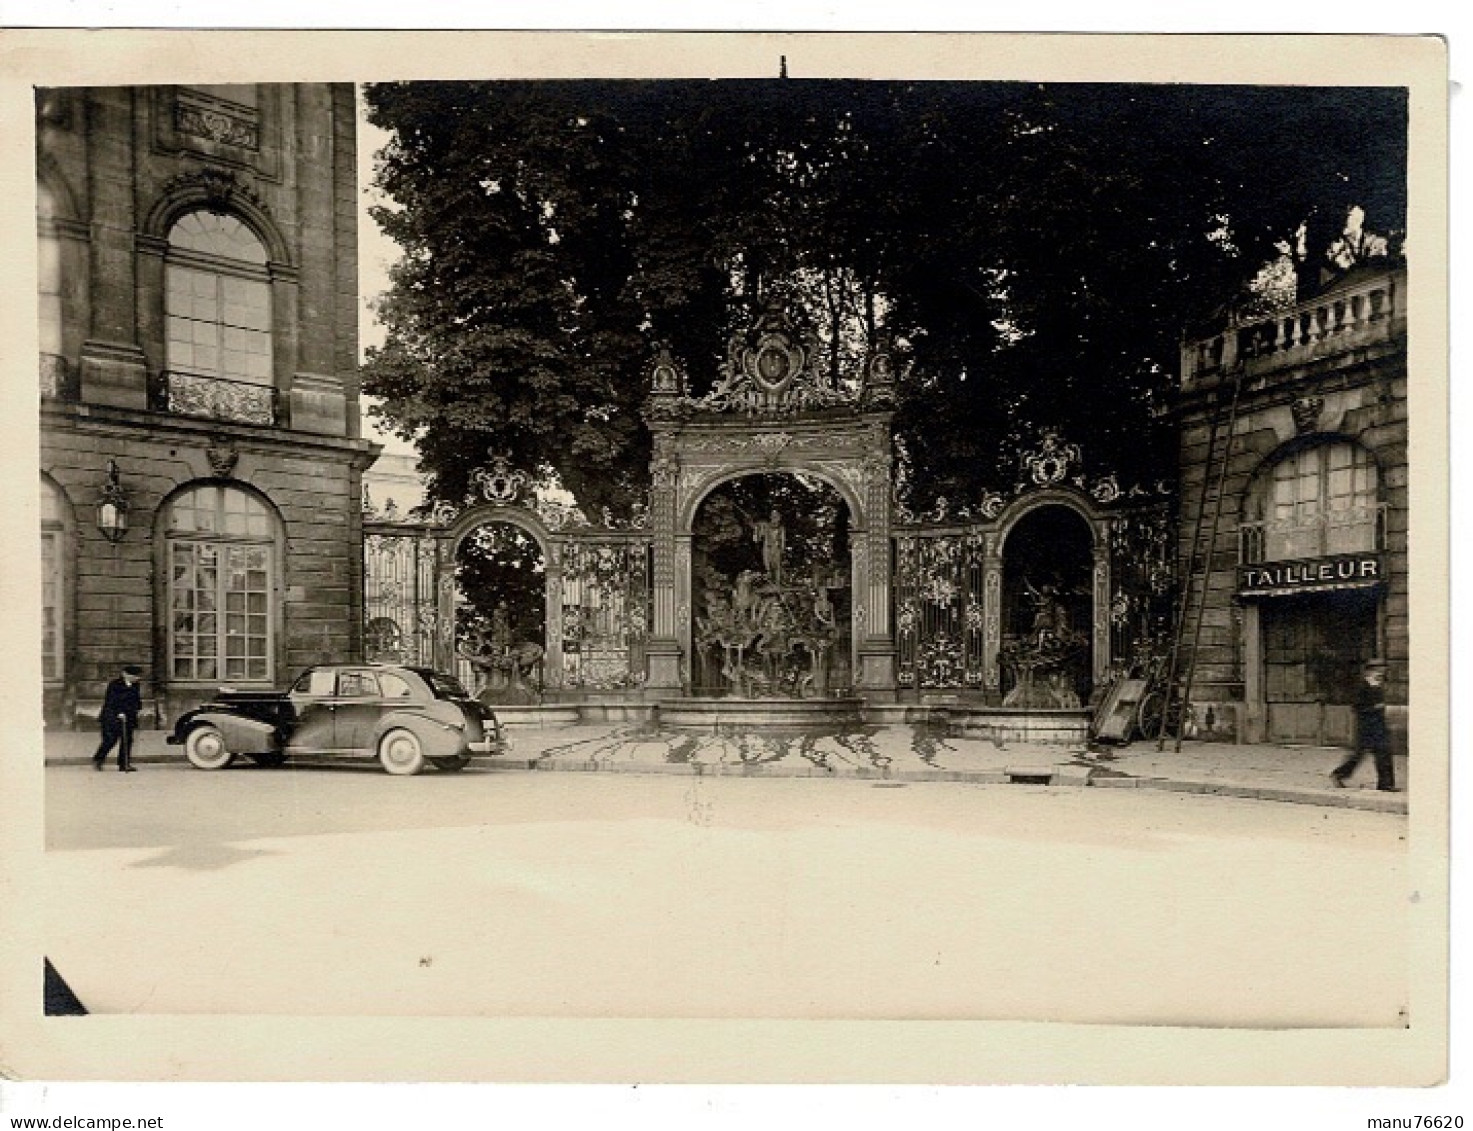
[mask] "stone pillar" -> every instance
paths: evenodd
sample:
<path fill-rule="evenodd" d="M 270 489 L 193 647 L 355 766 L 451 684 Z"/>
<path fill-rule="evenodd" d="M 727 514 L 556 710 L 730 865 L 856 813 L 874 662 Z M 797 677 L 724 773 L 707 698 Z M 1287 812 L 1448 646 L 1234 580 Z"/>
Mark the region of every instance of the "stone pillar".
<path fill-rule="evenodd" d="M 1109 675 L 1111 658 L 1110 614 L 1111 610 L 1111 574 L 1108 536 L 1102 528 L 1096 527 L 1092 591 L 1092 684 L 1095 689 L 1101 687 Z"/>
<path fill-rule="evenodd" d="M 555 689 L 561 689 L 563 685 L 563 583 L 564 547 L 560 541 L 554 540 L 547 546 L 545 572 L 545 625 L 544 686 Z"/>
<path fill-rule="evenodd" d="M 866 521 L 862 533 L 857 532 L 856 548 L 864 547 L 855 568 L 855 618 L 863 611 L 863 625 L 856 624 L 859 646 L 857 687 L 869 698 L 887 700 L 896 697 L 896 649 L 891 623 L 892 578 L 890 536 L 890 458 L 888 450 L 888 429 L 882 433 L 884 448 L 877 445 L 865 462 L 864 471 Z"/>
<path fill-rule="evenodd" d="M 989 532 L 985 537 L 983 580 L 983 603 L 984 619 L 983 650 L 984 694 L 988 704 L 998 705 L 1001 701 L 999 658 L 1001 637 L 1003 565 L 998 534 Z"/>
<path fill-rule="evenodd" d="M 437 615 L 434 648 L 436 669 L 453 675 L 455 668 L 454 655 L 455 605 L 456 594 L 454 562 L 454 541 L 449 537 L 441 537 L 437 543 L 436 597 Z"/>
<path fill-rule="evenodd" d="M 138 303 L 135 270 L 137 220 L 134 191 L 134 88 L 96 88 L 88 92 L 86 125 L 89 139 L 88 191 L 91 218 L 89 328 L 80 353 L 81 395 L 83 402 L 140 411 L 148 408 L 147 360 L 137 338 Z"/>
<path fill-rule="evenodd" d="M 1267 740 L 1267 712 L 1263 679 L 1263 657 L 1259 602 L 1246 600 L 1243 604 L 1242 630 L 1243 634 L 1242 648 L 1244 684 L 1243 706 L 1244 718 L 1239 722 L 1238 741 L 1258 744 Z"/>
<path fill-rule="evenodd" d="M 676 491 L 680 473 L 678 465 L 672 458 L 658 454 L 652 462 L 651 506 L 653 558 L 653 629 L 646 651 L 648 667 L 646 685 L 650 691 L 670 693 L 682 690 L 681 662 L 683 653 L 678 632 L 676 588 L 676 548 L 675 525 Z M 685 547 L 689 549 L 688 534 Z"/>
<path fill-rule="evenodd" d="M 683 532 L 674 537 L 674 588 L 675 634 L 683 656 L 692 657 L 692 580 L 691 575 L 693 538 L 691 532 Z"/>

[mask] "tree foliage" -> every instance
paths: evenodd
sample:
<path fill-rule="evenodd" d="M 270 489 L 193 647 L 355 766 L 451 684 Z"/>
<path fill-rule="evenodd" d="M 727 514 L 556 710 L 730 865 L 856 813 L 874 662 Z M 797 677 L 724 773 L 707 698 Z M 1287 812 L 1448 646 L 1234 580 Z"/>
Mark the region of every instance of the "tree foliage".
<path fill-rule="evenodd" d="M 1405 226 L 1406 94 L 1399 89 L 811 81 L 389 83 L 367 87 L 370 120 L 391 133 L 376 176 L 389 202 L 376 216 L 404 253 L 379 308 L 388 339 L 365 365 L 365 385 L 393 429 L 417 439 L 433 497 L 458 499 L 490 448 L 563 483 L 587 509 L 624 511 L 644 494 L 650 443 L 639 414 L 653 341 L 668 343 L 701 392 L 716 376 L 727 338 L 771 292 L 796 300 L 819 331 L 825 367 L 846 380 L 881 334 L 895 343 L 902 365 L 896 431 L 916 497 L 974 498 L 978 489 L 1011 485 L 1019 451 L 1047 426 L 1083 446 L 1092 471 L 1146 483 L 1174 464 L 1173 439 L 1158 415 L 1171 395 L 1181 334 L 1223 316 L 1267 262 L 1287 257 L 1303 287 L 1315 287 L 1355 205 L 1375 232 L 1395 238 Z"/>

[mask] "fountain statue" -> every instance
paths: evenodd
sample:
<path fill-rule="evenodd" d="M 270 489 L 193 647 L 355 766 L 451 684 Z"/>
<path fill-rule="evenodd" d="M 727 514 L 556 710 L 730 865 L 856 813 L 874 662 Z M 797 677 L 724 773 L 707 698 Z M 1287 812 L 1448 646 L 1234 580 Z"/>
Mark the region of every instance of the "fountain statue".
<path fill-rule="evenodd" d="M 1000 662 L 1014 674 L 1014 685 L 1002 702 L 1004 707 L 1063 709 L 1078 709 L 1081 704 L 1069 673 L 1090 645 L 1088 635 L 1073 628 L 1071 613 L 1057 586 L 1049 583 L 1037 588 L 1025 578 L 1024 585 L 1034 606 L 1034 616 L 1027 635 L 1005 638 L 999 656 Z"/>
<path fill-rule="evenodd" d="M 816 569 L 805 579 L 785 578 L 782 557 L 786 539 L 780 515 L 774 509 L 770 519 L 753 522 L 753 541 L 760 545 L 763 569 L 743 569 L 723 587 L 719 578 L 704 591 L 704 613 L 696 618 L 694 642 L 704 655 L 715 657 L 728 694 L 744 698 L 808 698 L 829 696 L 830 658 L 840 632 L 830 591 L 834 587 L 825 569 Z"/>

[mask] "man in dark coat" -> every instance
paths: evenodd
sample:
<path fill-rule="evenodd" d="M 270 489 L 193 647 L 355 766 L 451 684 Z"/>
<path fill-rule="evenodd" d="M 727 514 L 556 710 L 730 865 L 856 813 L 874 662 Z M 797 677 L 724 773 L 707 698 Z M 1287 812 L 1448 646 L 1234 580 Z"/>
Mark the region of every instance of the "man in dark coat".
<path fill-rule="evenodd" d="M 1343 787 L 1368 752 L 1372 755 L 1377 775 L 1377 789 L 1383 791 L 1397 791 L 1385 715 L 1384 662 L 1374 659 L 1366 664 L 1353 701 L 1356 719 L 1355 750 L 1330 774 L 1336 786 Z"/>
<path fill-rule="evenodd" d="M 134 665 L 127 665 L 122 670 L 122 674 L 107 685 L 103 707 L 99 715 L 102 735 L 101 743 L 93 757 L 94 769 L 101 771 L 114 744 L 118 745 L 118 767 L 121 772 L 134 772 L 131 759 L 133 735 L 137 727 L 142 704 L 140 684 L 142 669 Z"/>

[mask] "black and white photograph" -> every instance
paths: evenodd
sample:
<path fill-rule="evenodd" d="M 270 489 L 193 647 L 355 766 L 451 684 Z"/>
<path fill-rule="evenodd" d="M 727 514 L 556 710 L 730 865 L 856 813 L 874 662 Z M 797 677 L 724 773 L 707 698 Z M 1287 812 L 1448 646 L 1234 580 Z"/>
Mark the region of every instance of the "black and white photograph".
<path fill-rule="evenodd" d="M 28 1034 L 19 1078 L 623 1083 L 1434 1085 L 1447 1078 L 1448 1016 L 1446 45 L 1433 37 L 1072 37 L 964 35 L 227 32 L 111 32 L 69 60 L 67 33 L 29 32 L 24 63 L 7 63 L 8 123 L 28 129 L 8 178 L 7 233 L 29 241 L 6 305 L 13 641 L 7 713 L 22 722 L 5 767 L 12 886 L 25 924 L 6 945 L 7 1029 Z"/>

